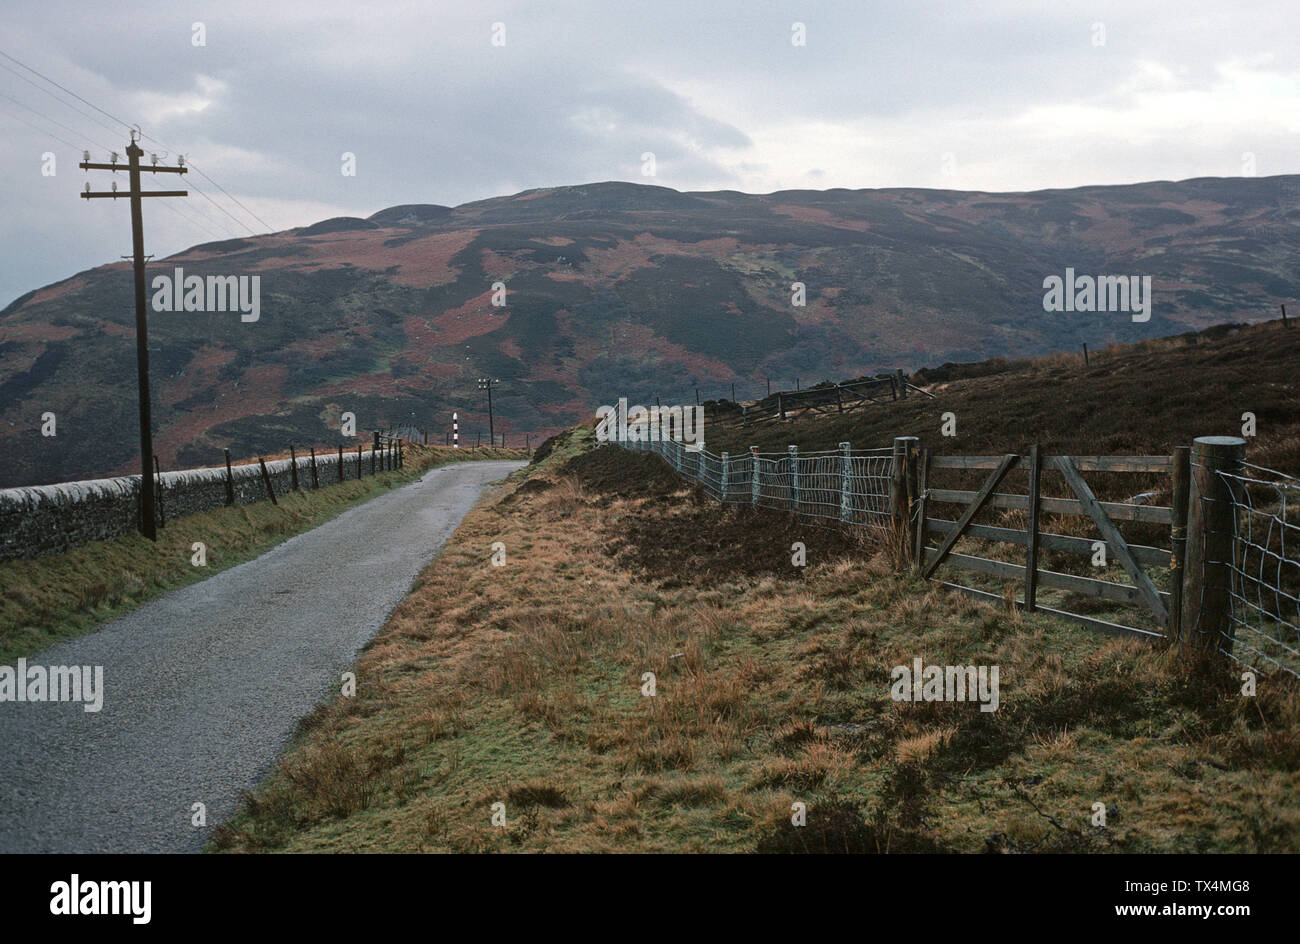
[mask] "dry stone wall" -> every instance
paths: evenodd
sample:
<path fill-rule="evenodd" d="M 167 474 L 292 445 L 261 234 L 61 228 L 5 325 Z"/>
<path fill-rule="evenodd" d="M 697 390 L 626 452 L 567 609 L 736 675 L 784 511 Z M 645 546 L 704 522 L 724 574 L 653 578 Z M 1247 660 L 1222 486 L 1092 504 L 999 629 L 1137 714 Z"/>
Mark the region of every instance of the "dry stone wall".
<path fill-rule="evenodd" d="M 139 503 L 140 475 L 0 490 L 0 560 L 36 557 L 94 541 L 112 539 L 136 528 Z M 225 467 L 163 472 L 160 477 L 162 512 L 167 521 L 227 504 L 227 473 Z M 258 463 L 232 466 L 234 503 L 247 504 L 268 499 Z M 291 490 L 291 459 L 266 462 L 271 483 L 277 497 Z M 316 456 L 317 478 L 320 488 L 339 482 L 338 454 Z M 309 456 L 297 458 L 299 487 L 312 488 L 311 461 Z M 344 477 L 349 480 L 358 476 L 357 452 L 343 452 Z M 363 474 L 370 475 L 370 454 L 368 448 L 361 461 Z"/>

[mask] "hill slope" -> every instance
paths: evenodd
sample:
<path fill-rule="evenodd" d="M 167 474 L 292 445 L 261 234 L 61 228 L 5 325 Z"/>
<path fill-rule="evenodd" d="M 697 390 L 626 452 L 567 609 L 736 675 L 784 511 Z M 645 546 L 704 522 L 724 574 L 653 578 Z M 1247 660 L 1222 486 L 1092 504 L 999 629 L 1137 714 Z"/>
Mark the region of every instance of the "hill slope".
<path fill-rule="evenodd" d="M 261 318 L 244 324 L 237 314 L 153 313 L 150 334 L 158 450 L 166 467 L 211 463 L 228 444 L 237 455 L 284 448 L 286 441 L 329 441 L 341 410 L 357 413 L 359 427 L 410 422 L 441 431 L 455 408 L 470 439 L 487 418 L 474 380 L 487 373 L 504 381 L 496 396 L 497 431 L 551 433 L 617 397 L 681 396 L 693 383 L 736 384 L 741 397 L 758 392 L 766 376 L 778 383 L 1004 355 L 1021 356 L 1167 334 L 1220 322 L 1268 318 L 1300 289 L 1300 177 L 1195 180 L 1009 194 L 916 190 L 679 193 L 665 188 L 613 183 L 539 190 L 457 206 L 407 205 L 261 237 L 205 244 L 149 265 L 149 279 L 182 267 L 187 275 L 261 276 Z M 132 293 L 128 266 L 115 262 L 30 293 L 0 313 L 0 487 L 130 471 L 136 445 Z M 1151 275 L 1156 295 L 1151 321 L 1134 324 L 1126 314 L 1044 313 L 1042 280 L 1071 266 L 1081 274 Z M 59 415 L 59 437 L 41 438 L 39 417 L 46 410 Z M 807 306 L 791 306 L 793 281 L 807 284 Z M 506 307 L 491 305 L 494 282 L 508 286 Z"/>

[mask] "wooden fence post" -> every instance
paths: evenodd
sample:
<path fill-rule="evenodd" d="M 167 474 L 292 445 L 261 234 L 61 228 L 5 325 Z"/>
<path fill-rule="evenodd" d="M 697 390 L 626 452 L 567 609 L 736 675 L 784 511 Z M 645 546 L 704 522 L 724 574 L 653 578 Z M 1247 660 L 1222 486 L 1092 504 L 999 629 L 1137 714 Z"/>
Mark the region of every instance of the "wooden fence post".
<path fill-rule="evenodd" d="M 362 460 L 362 445 L 358 443 L 357 450 L 357 461 L 358 481 L 362 478 L 363 473 Z"/>
<path fill-rule="evenodd" d="M 790 498 L 790 509 L 793 513 L 798 514 L 799 496 L 799 470 L 798 449 L 797 445 L 790 444 L 788 449 L 790 472 L 790 484 L 789 488 Z"/>
<path fill-rule="evenodd" d="M 341 483 L 344 479 L 344 467 L 343 448 L 341 444 L 338 448 L 338 466 L 337 470 L 338 474 L 338 481 Z"/>
<path fill-rule="evenodd" d="M 852 515 L 852 471 L 851 446 L 849 442 L 839 442 L 840 456 L 840 518 L 842 522 L 850 522 Z"/>
<path fill-rule="evenodd" d="M 291 490 L 299 490 L 299 486 L 296 461 L 296 453 L 293 444 L 290 444 L 291 462 Z"/>
<path fill-rule="evenodd" d="M 1026 529 L 1027 545 L 1025 572 L 1024 605 L 1026 612 L 1034 612 L 1036 608 L 1036 592 L 1038 579 L 1039 521 L 1040 506 L 1041 458 L 1041 447 L 1036 443 L 1030 447 L 1029 462 L 1029 488 L 1028 499 L 1029 505 Z"/>
<path fill-rule="evenodd" d="M 312 486 L 313 490 L 319 489 L 319 483 L 317 469 L 316 459 L 314 451 L 314 447 L 310 447 L 310 464 L 312 479 Z"/>
<path fill-rule="evenodd" d="M 728 476 L 729 454 L 725 451 L 721 453 L 721 462 L 720 485 L 721 501 L 725 502 L 727 498 L 728 486 Z"/>
<path fill-rule="evenodd" d="M 928 487 L 929 453 L 927 449 L 921 449 L 918 460 L 917 505 L 917 520 L 913 555 L 914 569 L 917 574 L 921 573 L 925 560 L 925 551 L 927 535 L 927 497 Z"/>
<path fill-rule="evenodd" d="M 1186 550 L 1190 467 L 1189 446 L 1177 446 L 1172 453 L 1171 488 L 1171 540 L 1169 617 L 1166 632 L 1168 639 L 1175 644 L 1182 636 L 1182 608 Z"/>
<path fill-rule="evenodd" d="M 378 435 L 376 432 L 375 440 L 372 444 L 372 449 L 370 458 L 371 472 L 372 476 L 376 474 L 376 462 L 379 448 Z"/>
<path fill-rule="evenodd" d="M 276 498 L 265 462 L 263 458 L 259 456 L 259 462 L 261 470 L 261 474 L 264 485 L 271 500 L 274 506 L 279 504 Z"/>
<path fill-rule="evenodd" d="M 779 391 L 777 395 L 778 399 L 778 408 L 779 416 L 783 421 L 786 417 L 783 402 L 783 394 Z"/>
<path fill-rule="evenodd" d="M 760 482 L 759 459 L 757 446 L 752 445 L 749 447 L 751 458 L 751 505 L 758 506 L 760 495 Z"/>
<path fill-rule="evenodd" d="M 1196 438 L 1191 447 L 1189 461 L 1190 470 L 1185 585 L 1182 603 L 1180 643 L 1197 650 L 1202 658 L 1212 658 L 1223 640 L 1229 653 L 1232 646 L 1230 615 L 1233 550 L 1236 515 L 1231 488 L 1219 473 L 1238 473 L 1244 461 L 1246 440 L 1238 437 L 1210 436 Z"/>
<path fill-rule="evenodd" d="M 895 372 L 895 378 L 897 394 L 896 398 L 907 399 L 907 385 L 903 370 L 899 367 Z"/>
<path fill-rule="evenodd" d="M 224 450 L 227 475 L 226 483 L 227 489 L 227 505 L 234 505 L 233 473 L 231 467 L 230 452 L 228 448 Z"/>
<path fill-rule="evenodd" d="M 890 498 L 891 517 L 896 540 L 899 544 L 900 559 L 905 565 L 910 564 L 911 546 L 911 530 L 910 526 L 912 505 L 915 500 L 917 491 L 916 476 L 916 465 L 917 437 L 895 437 L 894 442 L 891 467 Z"/>

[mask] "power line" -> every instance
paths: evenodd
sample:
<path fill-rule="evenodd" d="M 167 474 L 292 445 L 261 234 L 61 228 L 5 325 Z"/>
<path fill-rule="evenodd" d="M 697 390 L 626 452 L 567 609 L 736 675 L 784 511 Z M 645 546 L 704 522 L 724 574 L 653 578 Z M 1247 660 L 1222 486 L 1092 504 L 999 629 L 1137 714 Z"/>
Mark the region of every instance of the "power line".
<path fill-rule="evenodd" d="M 0 68 L 12 74 L 19 79 L 81 116 L 107 130 L 118 133 L 119 129 L 109 125 L 75 107 L 63 99 L 4 64 L 0 62 Z"/>
<path fill-rule="evenodd" d="M 21 101 L 1 92 L 0 96 L 37 115 L 49 122 L 98 147 L 111 152 L 112 148 L 107 147 L 83 134 L 79 131 L 56 120 L 39 110 L 27 105 Z M 79 145 L 69 145 L 75 147 Z"/>
<path fill-rule="evenodd" d="M 82 138 L 82 143 L 75 143 L 47 129 L 38 126 L 20 116 L 0 108 L 0 113 L 29 127 L 41 134 L 46 135 L 75 150 L 84 151 L 86 142 L 107 151 L 112 151 L 112 149 L 95 140 L 83 137 L 79 131 L 64 124 L 4 93 L 0 93 L 0 98 L 5 98 L 57 126 Z M 162 203 L 165 208 L 199 226 L 209 235 L 217 239 L 224 239 L 241 234 L 228 231 L 224 234 L 216 232 L 199 220 L 185 215 L 171 204 Z M 207 221 L 216 225 L 225 225 L 208 216 Z M 231 217 L 238 224 L 247 228 L 241 221 Z M 212 200 L 207 195 L 200 192 L 207 199 Z"/>
<path fill-rule="evenodd" d="M 230 199 L 243 209 L 263 226 L 265 227 L 268 233 L 275 231 L 272 227 L 254 213 L 241 202 L 228 192 L 190 160 L 189 166 L 211 183 Z"/>
<path fill-rule="evenodd" d="M 45 129 L 41 128 L 21 117 L 4 110 L 0 108 L 0 113 L 14 120 L 22 123 L 32 129 L 43 135 L 47 135 L 75 150 L 84 150 L 83 146 L 70 142 L 58 135 Z"/>
<path fill-rule="evenodd" d="M 212 213 L 205 207 L 200 204 L 182 204 L 183 210 L 191 215 L 197 220 L 211 227 L 221 234 L 221 239 L 243 238 L 243 233 L 235 228 L 229 223 Z"/>
<path fill-rule="evenodd" d="M 27 65 L 19 60 L 0 50 L 0 55 L 41 78 L 48 83 L 63 91 L 129 130 L 134 127 L 102 109 L 46 76 L 37 70 Z"/>
<path fill-rule="evenodd" d="M 211 212 L 211 210 L 201 204 L 184 204 L 184 209 L 211 226 L 223 234 L 222 239 L 237 238 L 244 238 L 244 232 L 221 217 Z"/>
<path fill-rule="evenodd" d="M 103 109 L 32 67 L 0 49 L 0 55 L 30 72 L 125 128 L 129 130 L 135 127 Z M 227 191 L 216 181 L 190 161 L 189 166 L 203 177 L 223 194 L 252 217 L 269 232 L 273 231 L 273 227 L 254 213 L 245 205 Z M 107 127 L 92 116 L 87 115 L 2 63 L 0 67 L 8 71 L 54 98 L 65 106 L 102 126 Z M 257 235 L 252 228 L 228 212 L 205 193 L 191 183 L 192 188 L 252 235 Z M 140 136 L 169 151 L 175 150 L 160 140 L 140 130 Z"/>
<path fill-rule="evenodd" d="M 106 151 L 114 150 L 99 142 L 84 136 L 77 130 L 66 125 L 13 97 L 0 92 L 0 97 L 8 100 L 34 114 L 82 139 L 82 143 L 75 143 L 18 115 L 0 108 L 1 114 L 21 123 L 43 135 L 47 135 L 72 149 L 80 151 L 86 150 L 85 143 L 91 144 Z M 217 232 L 208 224 L 223 225 L 221 221 L 184 212 L 171 204 L 164 202 L 162 206 L 193 225 L 197 226 L 213 239 L 222 240 L 241 235 L 227 228 L 225 233 Z"/>
<path fill-rule="evenodd" d="M 227 238 L 215 232 L 196 218 L 186 215 L 174 206 L 167 202 L 163 202 L 161 205 L 175 214 L 182 219 L 198 227 L 215 239 L 220 240 Z"/>
<path fill-rule="evenodd" d="M 240 226 L 248 230 L 251 235 L 257 235 L 251 228 L 227 211 L 203 191 L 191 183 L 190 181 L 189 186 L 197 193 Z M 192 168 L 192 164 L 188 165 Z"/>

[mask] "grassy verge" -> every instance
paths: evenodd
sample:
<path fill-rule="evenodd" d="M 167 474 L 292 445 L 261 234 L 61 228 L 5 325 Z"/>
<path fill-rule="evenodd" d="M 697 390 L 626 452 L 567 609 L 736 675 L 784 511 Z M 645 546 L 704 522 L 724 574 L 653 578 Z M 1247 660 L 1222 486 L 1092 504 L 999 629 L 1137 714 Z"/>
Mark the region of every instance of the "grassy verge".
<path fill-rule="evenodd" d="M 1256 697 L 1242 697 L 1232 676 L 1192 675 L 1171 656 L 1134 641 L 1107 639 L 1050 619 L 1005 612 L 893 574 L 884 558 L 834 532 L 806 529 L 780 513 L 721 507 L 680 486 L 655 457 L 604 448 L 588 454 L 563 441 L 506 495 L 473 510 L 359 662 L 357 696 L 325 702 L 305 724 L 296 743 L 213 844 L 218 851 L 986 851 L 1003 852 L 1296 851 L 1300 846 L 1300 695 L 1294 685 L 1263 679 Z M 890 669 L 918 657 L 927 664 L 1000 666 L 1000 708 L 987 713 L 973 703 L 892 701 Z M 808 566 L 792 567 L 790 545 L 806 542 Z M 792 804 L 807 803 L 807 826 L 791 826 Z M 507 546 L 506 566 L 489 564 L 496 540 Z M 643 695 L 646 672 L 656 675 L 656 695 Z M 495 803 L 504 803 L 505 826 L 492 825 Z M 1105 826 L 1094 823 L 1094 803 L 1106 809 Z"/>
<path fill-rule="evenodd" d="M 265 501 L 250 505 L 225 507 L 168 522 L 152 543 L 136 532 L 110 541 L 94 542 L 59 554 L 0 563 L 0 662 L 10 661 L 89 630 L 173 588 L 190 584 L 261 554 L 290 536 L 310 529 L 360 503 L 419 477 L 430 468 L 452 461 L 500 458 L 526 458 L 522 450 L 458 450 L 414 447 L 407 451 L 405 468 L 278 497 L 278 506 Z M 193 566 L 191 545 L 197 541 L 206 544 L 206 567 Z"/>

